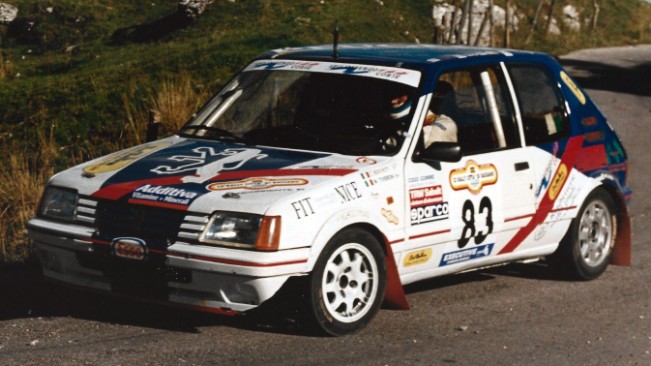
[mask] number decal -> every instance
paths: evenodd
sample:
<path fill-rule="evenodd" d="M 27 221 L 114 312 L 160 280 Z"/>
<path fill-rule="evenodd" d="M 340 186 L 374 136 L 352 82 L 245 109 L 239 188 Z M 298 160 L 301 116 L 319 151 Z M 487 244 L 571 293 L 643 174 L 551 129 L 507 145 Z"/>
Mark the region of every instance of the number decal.
<path fill-rule="evenodd" d="M 461 237 L 458 242 L 459 249 L 465 247 L 470 239 L 475 236 L 474 208 L 473 203 L 469 200 L 465 200 L 462 211 L 462 219 L 465 224 L 463 228 Z"/>
<path fill-rule="evenodd" d="M 458 241 L 459 248 L 463 248 L 467 245 L 471 238 L 474 238 L 475 245 L 481 244 L 493 230 L 492 209 L 492 203 L 488 197 L 483 197 L 480 202 L 478 214 L 484 214 L 486 217 L 485 224 L 486 228 L 486 232 L 482 231 L 477 231 L 475 221 L 475 207 L 471 200 L 465 200 L 462 211 L 462 219 L 464 226 L 462 230 L 461 237 Z"/>
<path fill-rule="evenodd" d="M 475 236 L 475 240 L 476 244 L 482 243 L 486 238 L 493 230 L 492 211 L 492 203 L 488 197 L 483 197 L 480 203 L 479 209 L 479 213 L 486 213 L 486 224 L 487 230 L 486 234 L 481 231 Z"/>

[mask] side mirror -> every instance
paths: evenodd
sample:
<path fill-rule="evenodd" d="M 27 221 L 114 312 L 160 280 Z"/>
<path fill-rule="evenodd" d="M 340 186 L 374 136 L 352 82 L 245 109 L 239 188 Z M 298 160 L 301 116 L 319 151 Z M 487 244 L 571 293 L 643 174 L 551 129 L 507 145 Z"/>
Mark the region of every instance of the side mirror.
<path fill-rule="evenodd" d="M 158 133 L 159 127 L 161 123 L 161 116 L 159 112 L 155 110 L 149 110 L 149 119 L 146 132 L 146 142 L 150 142 L 158 139 Z"/>
<path fill-rule="evenodd" d="M 451 142 L 433 142 L 430 146 L 420 153 L 418 160 L 428 163 L 447 162 L 457 162 L 461 160 L 462 156 L 461 146 L 457 143 Z"/>

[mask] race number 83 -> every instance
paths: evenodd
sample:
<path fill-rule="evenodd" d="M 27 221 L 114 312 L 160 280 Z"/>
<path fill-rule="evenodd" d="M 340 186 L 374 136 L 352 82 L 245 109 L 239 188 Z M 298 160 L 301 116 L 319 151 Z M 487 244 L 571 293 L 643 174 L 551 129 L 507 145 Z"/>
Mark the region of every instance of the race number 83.
<path fill-rule="evenodd" d="M 478 211 L 476 212 L 473 202 L 469 200 L 466 200 L 463 205 L 462 212 L 462 219 L 464 226 L 462 230 L 461 237 L 458 241 L 459 248 L 463 248 L 467 245 L 471 238 L 474 238 L 475 244 L 481 244 L 493 230 L 492 209 L 492 203 L 488 197 L 483 197 L 480 202 Z M 486 216 L 485 224 L 486 230 L 484 231 L 477 231 L 476 224 L 476 214 L 481 214 Z"/>

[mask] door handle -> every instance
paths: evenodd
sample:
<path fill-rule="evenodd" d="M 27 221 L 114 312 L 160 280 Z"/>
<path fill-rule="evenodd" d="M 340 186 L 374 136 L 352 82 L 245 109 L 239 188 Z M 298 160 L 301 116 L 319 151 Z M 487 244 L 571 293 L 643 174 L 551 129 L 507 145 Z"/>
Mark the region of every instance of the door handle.
<path fill-rule="evenodd" d="M 520 171 L 529 169 L 529 165 L 528 162 L 519 162 L 514 164 L 515 170 L 516 171 Z"/>

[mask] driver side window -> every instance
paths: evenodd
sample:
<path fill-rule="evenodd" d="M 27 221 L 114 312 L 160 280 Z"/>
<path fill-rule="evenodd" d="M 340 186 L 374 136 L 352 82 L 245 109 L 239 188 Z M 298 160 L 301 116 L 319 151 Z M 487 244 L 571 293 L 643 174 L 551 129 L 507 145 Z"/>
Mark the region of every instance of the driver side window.
<path fill-rule="evenodd" d="M 469 155 L 519 146 L 520 141 L 507 86 L 500 69 L 492 66 L 483 66 L 451 71 L 442 74 L 436 84 L 424 130 L 424 141 L 426 146 L 438 139 L 429 138 L 430 132 L 427 128 L 435 131 L 437 127 L 450 131 L 449 122 L 453 121 L 456 131 L 456 141 L 460 144 L 464 155 Z M 454 141 L 439 137 L 438 141 Z"/>

